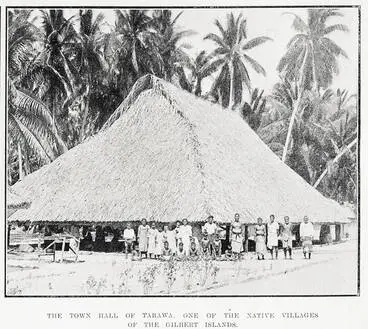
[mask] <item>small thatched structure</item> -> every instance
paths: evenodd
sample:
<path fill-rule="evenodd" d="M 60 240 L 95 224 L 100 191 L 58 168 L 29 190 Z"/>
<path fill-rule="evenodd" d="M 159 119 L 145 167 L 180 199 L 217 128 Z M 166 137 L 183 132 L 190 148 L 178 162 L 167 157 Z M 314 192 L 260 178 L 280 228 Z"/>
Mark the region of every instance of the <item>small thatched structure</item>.
<path fill-rule="evenodd" d="M 7 217 L 11 216 L 13 213 L 19 209 L 25 209 L 29 207 L 30 206 L 30 202 L 26 200 L 14 193 L 10 190 L 9 189 L 6 196 L 7 212 Z"/>
<path fill-rule="evenodd" d="M 14 186 L 14 190 L 32 200 L 30 209 L 17 211 L 10 219 L 55 222 L 109 222 L 138 220 L 143 217 L 152 220 L 168 222 L 187 217 L 190 221 L 203 221 L 210 213 L 220 222 L 232 221 L 235 212 L 240 212 L 242 222 L 254 223 L 258 217 L 268 218 L 271 213 L 279 219 L 287 214 L 293 222 L 300 222 L 305 214 L 315 222 L 345 222 L 346 217 L 340 206 L 335 202 L 325 198 L 286 165 L 264 144 L 253 130 L 236 114 L 186 92 L 152 76 L 146 76 L 139 80 L 127 98 L 116 111 L 100 133 L 62 155 L 53 162 L 28 176 Z"/>
<path fill-rule="evenodd" d="M 24 199 L 18 195 L 9 190 L 8 189 L 6 200 L 7 205 L 7 209 L 13 209 L 15 210 L 28 208 L 29 207 L 31 203 L 25 199 Z"/>

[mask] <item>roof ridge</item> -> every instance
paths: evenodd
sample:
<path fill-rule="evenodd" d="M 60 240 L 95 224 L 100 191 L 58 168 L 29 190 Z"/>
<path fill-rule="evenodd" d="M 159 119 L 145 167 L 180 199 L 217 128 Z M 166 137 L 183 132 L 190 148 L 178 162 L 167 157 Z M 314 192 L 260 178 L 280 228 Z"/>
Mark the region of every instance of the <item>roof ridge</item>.
<path fill-rule="evenodd" d="M 104 131 L 109 128 L 112 124 L 118 120 L 123 113 L 127 110 L 143 91 L 153 88 L 155 81 L 160 79 L 151 74 L 147 74 L 138 79 L 134 84 L 132 88 L 126 97 L 101 128 L 100 132 Z"/>
<path fill-rule="evenodd" d="M 152 80 L 152 89 L 158 92 L 168 101 L 170 105 L 177 114 L 183 119 L 189 130 L 189 136 L 193 143 L 194 159 L 196 166 L 202 178 L 201 181 L 201 191 L 206 191 L 205 177 L 204 170 L 204 166 L 202 160 L 202 156 L 200 150 L 200 144 L 199 140 L 198 135 L 195 131 L 195 126 L 179 107 L 175 99 L 170 94 L 163 85 L 161 79 L 155 78 L 157 79 Z M 204 211 L 210 216 L 209 209 L 207 198 L 204 198 L 204 204 L 205 208 Z"/>

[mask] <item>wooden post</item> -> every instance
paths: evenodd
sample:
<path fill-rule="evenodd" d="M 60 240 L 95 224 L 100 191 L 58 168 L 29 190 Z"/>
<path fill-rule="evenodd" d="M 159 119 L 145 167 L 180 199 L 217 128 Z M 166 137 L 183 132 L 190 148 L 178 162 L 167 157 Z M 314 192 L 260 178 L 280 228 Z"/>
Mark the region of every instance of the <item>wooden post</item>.
<path fill-rule="evenodd" d="M 62 243 L 61 258 L 61 262 L 63 262 L 64 252 L 66 240 L 66 237 L 64 237 Z"/>

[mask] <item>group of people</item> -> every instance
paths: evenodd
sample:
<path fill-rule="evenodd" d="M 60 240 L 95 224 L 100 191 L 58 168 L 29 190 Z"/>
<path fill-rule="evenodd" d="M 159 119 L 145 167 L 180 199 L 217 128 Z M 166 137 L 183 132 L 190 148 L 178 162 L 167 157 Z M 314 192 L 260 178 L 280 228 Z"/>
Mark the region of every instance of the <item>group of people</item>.
<path fill-rule="evenodd" d="M 140 259 L 144 256 L 147 258 L 162 259 L 169 259 L 173 257 L 179 260 L 187 258 L 197 259 L 202 255 L 217 258 L 221 257 L 222 243 L 219 234 L 220 226 L 214 222 L 213 216 L 209 216 L 206 222 L 202 228 L 202 237 L 199 239 L 193 235 L 193 229 L 186 218 L 181 221 L 177 221 L 175 225 L 168 225 L 160 226 L 153 222 L 148 226 L 146 219 L 142 219 L 141 223 L 138 228 L 137 240 L 134 231 L 129 223 L 124 231 L 123 235 L 126 242 L 126 253 L 130 251 L 134 242 L 138 240 L 138 250 Z"/>
<path fill-rule="evenodd" d="M 262 218 L 258 218 L 255 229 L 256 253 L 259 260 L 264 260 L 265 254 L 268 248 L 270 251 L 272 259 L 278 258 L 278 248 L 279 240 L 281 240 L 285 259 L 289 258 L 292 259 L 292 255 L 293 227 L 288 216 L 284 216 L 284 223 L 280 224 L 275 221 L 275 216 L 270 214 L 270 220 L 267 225 L 263 224 Z M 314 234 L 313 225 L 309 220 L 308 216 L 304 216 L 303 221 L 300 225 L 299 230 L 300 239 L 302 243 L 303 252 L 304 258 L 311 259 L 313 236 Z"/>
<path fill-rule="evenodd" d="M 229 260 L 239 259 L 242 251 L 248 248 L 243 245 L 248 241 L 253 238 L 255 242 L 255 249 L 258 260 L 263 260 L 269 249 L 272 259 L 278 259 L 279 241 L 281 241 L 285 259 L 292 257 L 293 242 L 296 228 L 290 221 L 289 217 L 285 215 L 283 223 L 279 223 L 275 220 L 275 216 L 271 214 L 268 224 L 263 223 L 262 218 L 258 218 L 256 226 L 252 226 L 252 233 L 247 235 L 245 226 L 240 223 L 240 216 L 237 212 L 229 227 L 215 222 L 213 216 L 209 216 L 198 232 L 193 232 L 193 228 L 186 219 L 169 224 L 162 225 L 155 222 L 148 224 L 147 219 L 142 219 L 136 234 L 130 222 L 124 230 L 114 229 L 111 241 L 106 243 L 106 234 L 100 225 L 90 231 L 86 226 L 81 227 L 73 226 L 69 228 L 63 227 L 31 226 L 27 230 L 24 226 L 12 227 L 10 233 L 19 231 L 36 232 L 42 233 L 46 236 L 51 235 L 53 230 L 57 233 L 68 233 L 80 239 L 80 246 L 81 250 L 107 251 L 118 251 L 122 249 L 118 246 L 123 242 L 125 254 L 132 253 L 140 259 L 144 256 L 153 259 L 169 259 L 173 257 L 177 259 L 197 259 L 202 256 L 216 259 Z M 312 244 L 314 232 L 313 225 L 306 215 L 299 227 L 299 234 L 303 249 L 304 257 L 310 259 L 312 251 Z"/>
<path fill-rule="evenodd" d="M 211 257 L 215 259 L 238 259 L 243 249 L 243 244 L 245 236 L 240 219 L 240 215 L 236 213 L 230 227 L 230 242 L 224 254 L 222 252 L 222 240 L 219 235 L 227 228 L 215 222 L 213 216 L 209 216 L 206 222 L 201 228 L 201 236 L 197 237 L 193 235 L 192 227 L 186 218 L 174 224 L 161 226 L 153 222 L 149 225 L 146 219 L 142 219 L 141 223 L 138 228 L 138 234 L 136 235 L 134 230 L 129 222 L 123 233 L 123 237 L 125 242 L 125 252 L 127 257 L 128 252 L 134 252 L 134 244 L 136 243 L 138 255 L 140 259 L 144 256 L 153 259 L 169 259 L 173 257 L 180 260 L 185 258 L 198 259 L 201 255 Z M 271 214 L 269 223 L 264 224 L 262 218 L 258 218 L 255 228 L 255 234 L 256 252 L 258 260 L 264 260 L 267 250 L 270 250 L 272 260 L 278 257 L 278 249 L 279 240 L 281 240 L 285 258 L 292 258 L 293 227 L 288 216 L 284 216 L 284 222 L 281 224 L 275 221 L 275 216 Z M 300 225 L 300 238 L 302 242 L 304 257 L 310 259 L 312 251 L 313 230 L 313 226 L 306 215 Z"/>

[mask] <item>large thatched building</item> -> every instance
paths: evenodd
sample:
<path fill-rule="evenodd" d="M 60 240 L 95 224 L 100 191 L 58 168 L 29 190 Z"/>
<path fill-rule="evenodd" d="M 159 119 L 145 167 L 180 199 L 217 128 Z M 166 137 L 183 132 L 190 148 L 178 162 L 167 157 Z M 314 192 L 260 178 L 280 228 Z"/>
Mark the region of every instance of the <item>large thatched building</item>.
<path fill-rule="evenodd" d="M 74 222 L 109 222 L 138 220 L 144 216 L 148 219 L 166 222 L 187 218 L 191 221 L 203 221 L 211 213 L 217 221 L 230 222 L 236 212 L 240 212 L 242 222 L 254 223 L 259 216 L 267 219 L 272 212 L 278 219 L 287 214 L 293 222 L 299 222 L 306 214 L 315 222 L 326 223 L 343 222 L 347 220 L 345 212 L 337 203 L 324 197 L 280 160 L 259 138 L 253 130 L 235 113 L 223 109 L 219 106 L 198 98 L 168 83 L 151 76 L 147 76 L 139 80 L 127 98 L 116 111 L 100 133 L 62 155 L 50 164 L 29 175 L 15 185 L 13 190 L 32 201 L 31 208 L 17 211 L 10 219 L 19 221 Z"/>

